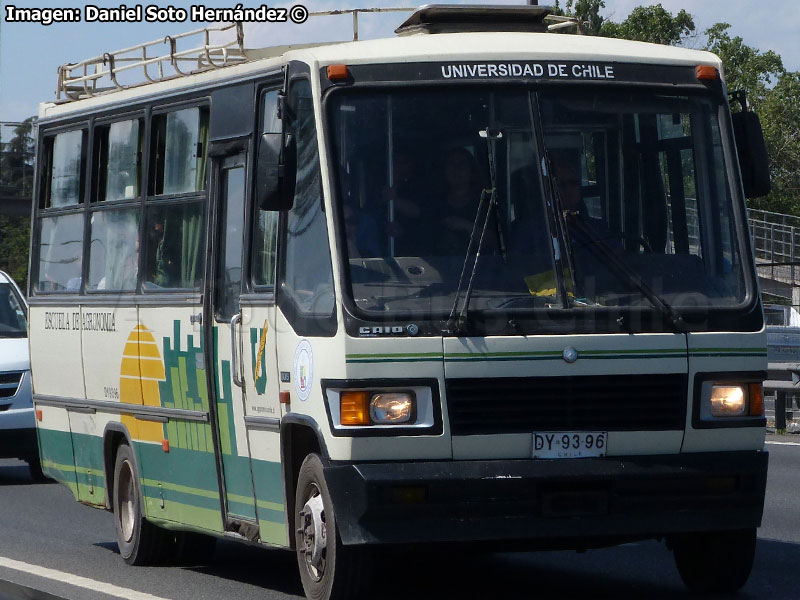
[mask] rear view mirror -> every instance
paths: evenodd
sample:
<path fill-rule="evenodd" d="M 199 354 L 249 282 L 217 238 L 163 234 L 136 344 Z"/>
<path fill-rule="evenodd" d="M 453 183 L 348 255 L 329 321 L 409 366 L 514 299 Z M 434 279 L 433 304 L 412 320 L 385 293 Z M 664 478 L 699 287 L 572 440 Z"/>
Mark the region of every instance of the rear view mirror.
<path fill-rule="evenodd" d="M 756 113 L 746 110 L 732 114 L 732 121 L 745 196 L 751 198 L 767 195 L 770 191 L 770 181 L 768 157 L 760 121 Z"/>
<path fill-rule="evenodd" d="M 296 172 L 296 148 L 292 134 L 285 135 L 279 133 L 264 133 L 260 140 L 258 151 L 256 169 L 256 194 L 257 204 L 260 210 L 277 211 L 291 209 L 293 204 Z"/>

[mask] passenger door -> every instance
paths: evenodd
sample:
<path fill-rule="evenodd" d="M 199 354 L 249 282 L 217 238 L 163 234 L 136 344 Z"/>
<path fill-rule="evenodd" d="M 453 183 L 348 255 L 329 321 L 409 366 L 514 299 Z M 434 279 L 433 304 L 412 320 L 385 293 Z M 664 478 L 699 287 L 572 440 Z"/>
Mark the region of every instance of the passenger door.
<path fill-rule="evenodd" d="M 242 317 L 239 304 L 242 286 L 245 210 L 247 191 L 247 153 L 240 152 L 216 157 L 214 166 L 216 231 L 213 273 L 212 311 L 213 315 L 213 345 L 217 402 L 216 409 L 224 493 L 224 509 L 229 529 L 237 530 L 249 537 L 253 537 L 256 524 L 255 497 L 250 459 L 249 441 L 245 424 L 246 390 L 242 379 L 244 371 L 242 363 L 244 352 Z"/>

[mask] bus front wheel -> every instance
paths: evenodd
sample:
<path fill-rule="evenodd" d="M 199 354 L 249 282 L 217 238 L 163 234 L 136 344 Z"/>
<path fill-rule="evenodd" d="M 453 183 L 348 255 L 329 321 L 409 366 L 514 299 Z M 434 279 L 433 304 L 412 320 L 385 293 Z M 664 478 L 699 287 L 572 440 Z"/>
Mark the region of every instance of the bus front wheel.
<path fill-rule="evenodd" d="M 126 563 L 132 565 L 154 564 L 161 561 L 161 550 L 168 546 L 167 532 L 148 522 L 142 512 L 142 488 L 131 448 L 126 444 L 121 444 L 118 449 L 115 463 L 114 478 L 113 508 L 119 551 Z"/>
<path fill-rule="evenodd" d="M 704 594 L 711 593 L 732 593 L 740 589 L 746 582 L 750 574 L 754 560 L 756 541 L 756 528 L 741 530 L 693 533 L 677 536 L 672 541 L 673 550 L 677 568 L 684 583 L 691 592 Z"/>
<path fill-rule="evenodd" d="M 298 564 L 302 583 L 306 596 L 311 600 L 330 600 L 362 598 L 366 595 L 369 582 L 366 554 L 362 548 L 343 545 L 337 530 L 335 514 L 324 475 L 322 462 L 318 454 L 310 454 L 304 460 L 298 474 L 295 504 L 295 536 Z"/>

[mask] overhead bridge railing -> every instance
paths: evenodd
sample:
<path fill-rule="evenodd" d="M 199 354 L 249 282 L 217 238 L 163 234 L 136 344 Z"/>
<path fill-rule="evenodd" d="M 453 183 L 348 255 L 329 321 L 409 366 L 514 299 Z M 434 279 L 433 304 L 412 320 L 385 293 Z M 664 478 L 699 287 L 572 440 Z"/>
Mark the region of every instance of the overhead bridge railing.
<path fill-rule="evenodd" d="M 754 209 L 748 209 L 748 218 L 753 241 L 753 247 L 759 276 L 766 279 L 793 287 L 800 285 L 800 218 L 795 216 Z"/>
<path fill-rule="evenodd" d="M 153 83 L 248 61 L 244 49 L 244 36 L 241 22 L 213 27 L 207 27 L 111 52 L 75 63 L 68 63 L 59 67 L 56 97 L 61 100 L 76 100 L 148 83 Z M 129 83 L 122 81 L 121 76 L 130 76 L 140 69 L 139 78 Z M 212 36 L 231 37 L 226 41 L 212 42 Z M 191 47 L 179 49 L 179 42 L 186 43 Z"/>

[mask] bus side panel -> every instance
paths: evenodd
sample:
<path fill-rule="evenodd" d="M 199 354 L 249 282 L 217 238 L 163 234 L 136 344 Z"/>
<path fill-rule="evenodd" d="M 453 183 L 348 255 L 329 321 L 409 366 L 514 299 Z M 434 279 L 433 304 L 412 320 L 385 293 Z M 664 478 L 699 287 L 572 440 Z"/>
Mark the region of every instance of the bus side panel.
<path fill-rule="evenodd" d="M 166 423 L 138 420 L 136 451 L 142 479 L 147 517 L 157 521 L 168 521 L 218 533 L 223 530 L 217 470 L 210 422 L 170 416 Z M 199 325 L 190 323 L 190 316 L 200 312 L 200 306 L 158 308 L 140 307 L 139 335 L 141 384 L 144 405 L 204 413 L 208 414 L 209 403 L 202 336 Z"/>
<path fill-rule="evenodd" d="M 274 306 L 242 306 L 242 329 L 243 351 L 242 357 L 245 387 L 245 413 L 247 417 L 264 418 L 278 420 L 281 416 L 281 405 L 279 401 L 279 374 L 277 364 L 275 310 Z M 251 426 L 247 430 L 260 535 L 261 541 L 281 546 L 288 546 L 282 475 L 279 431 L 259 429 Z"/>
<path fill-rule="evenodd" d="M 29 312 L 29 334 L 32 388 L 35 396 L 50 396 L 60 399 L 85 399 L 81 349 L 81 335 L 80 306 L 65 305 L 61 306 L 31 306 Z M 66 408 L 36 405 L 42 412 L 42 420 L 37 423 L 40 453 L 44 472 L 70 488 L 77 499 L 78 495 L 75 460 L 68 412 Z"/>
<path fill-rule="evenodd" d="M 250 430 L 249 434 L 252 457 L 253 478 L 257 502 L 258 521 L 261 541 L 280 546 L 288 546 L 286 522 L 286 514 L 280 458 L 280 436 L 278 432 Z"/>
<path fill-rule="evenodd" d="M 753 427 L 734 427 L 696 428 L 694 423 L 695 405 L 701 403 L 701 398 L 696 397 L 698 379 L 708 379 L 707 373 L 714 373 L 717 380 L 735 382 L 743 372 L 749 374 L 763 372 L 766 376 L 767 368 L 766 333 L 763 331 L 751 333 L 688 333 L 689 351 L 689 401 L 687 409 L 687 425 L 681 452 L 695 452 L 749 450 L 763 450 L 766 431 L 763 426 Z"/>
<path fill-rule="evenodd" d="M 138 345 L 135 339 L 135 329 L 137 325 L 137 307 L 114 306 L 111 302 L 108 306 L 81 306 L 81 326 L 83 366 L 83 378 L 86 390 L 86 398 L 93 401 L 141 404 L 141 393 L 131 393 L 131 382 L 138 388 L 138 365 L 135 357 L 138 353 Z M 105 473 L 103 455 L 103 437 L 107 424 L 123 421 L 132 436 L 136 434 L 133 417 L 107 412 L 92 412 L 69 410 L 70 426 L 72 432 L 79 500 L 96 505 L 103 505 L 105 501 L 105 475 L 111 477 L 113 473 Z"/>
<path fill-rule="evenodd" d="M 103 456 L 103 433 L 107 422 L 118 420 L 116 415 L 105 413 L 91 413 L 77 412 L 68 408 L 69 421 L 72 434 L 72 440 L 77 488 L 77 500 L 94 505 L 105 506 L 105 476 Z"/>
<path fill-rule="evenodd" d="M 61 407 L 47 406 L 35 406 L 41 411 L 42 419 L 37 425 L 40 456 L 43 472 L 48 476 L 70 488 L 76 499 L 78 498 L 78 493 L 71 435 L 67 410 Z"/>
<path fill-rule="evenodd" d="M 82 365 L 80 307 L 76 305 L 65 305 L 61 307 L 49 306 L 31 306 L 29 313 L 29 334 L 33 390 L 34 394 L 74 399 L 85 399 L 85 392 Z"/>

